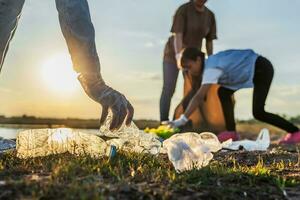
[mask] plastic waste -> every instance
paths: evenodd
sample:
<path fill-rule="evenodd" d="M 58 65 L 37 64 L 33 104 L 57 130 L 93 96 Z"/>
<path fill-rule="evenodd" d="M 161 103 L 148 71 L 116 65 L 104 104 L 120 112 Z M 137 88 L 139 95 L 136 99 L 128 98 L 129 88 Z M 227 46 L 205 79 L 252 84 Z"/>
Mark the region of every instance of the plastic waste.
<path fill-rule="evenodd" d="M 145 132 L 138 129 L 136 125 L 132 122 L 130 126 L 126 126 L 124 123 L 119 130 L 114 131 L 110 131 L 109 128 L 112 120 L 112 116 L 110 112 L 103 126 L 101 126 L 98 135 L 101 137 L 105 136 L 105 137 L 109 139 L 106 141 L 107 144 L 116 146 L 118 150 L 119 149 L 126 151 L 140 153 L 149 153 L 155 155 L 159 154 L 162 144 L 159 138 L 159 137 L 154 134 L 145 133 Z"/>
<path fill-rule="evenodd" d="M 20 158 L 27 158 L 34 157 L 47 156 L 53 154 L 57 154 L 64 153 L 68 152 L 75 155 L 89 155 L 93 157 L 100 157 L 105 155 L 109 156 L 114 154 L 114 148 L 106 143 L 104 140 L 97 136 L 92 134 L 85 133 L 75 130 L 64 128 L 59 129 L 36 129 L 23 131 L 18 134 L 16 142 L 17 156 Z"/>
<path fill-rule="evenodd" d="M 237 141 L 232 142 L 232 140 L 226 141 L 223 143 L 223 147 L 224 149 L 235 150 L 239 150 L 243 149 L 247 151 L 265 151 L 269 148 L 270 144 L 270 137 L 269 130 L 267 129 L 262 129 L 259 135 L 256 140 L 256 141 L 247 140 Z"/>
<path fill-rule="evenodd" d="M 112 120 L 111 113 L 110 113 L 106 120 L 105 124 L 101 127 L 99 132 L 97 135 L 81 132 L 77 130 L 63 128 L 59 129 L 36 129 L 23 131 L 18 134 L 16 143 L 17 156 L 21 158 L 26 158 L 44 156 L 69 152 L 69 153 L 77 155 L 89 155 L 93 157 L 98 157 L 106 155 L 110 157 L 116 155 L 116 149 L 120 149 L 131 152 L 144 153 L 159 154 L 162 144 L 160 141 L 158 136 L 152 134 L 148 134 L 138 129 L 134 123 L 127 127 L 124 123 L 118 131 L 110 131 L 109 128 Z M 105 140 L 100 137 L 105 136 Z"/>
<path fill-rule="evenodd" d="M 12 149 L 15 149 L 16 147 L 16 142 L 12 140 L 2 138 L 1 136 L 0 138 L 0 153 L 2 153 Z"/>
<path fill-rule="evenodd" d="M 181 172 L 194 169 L 199 169 L 205 166 L 207 166 L 213 157 L 213 152 L 216 152 L 222 149 L 222 146 L 215 134 L 206 132 L 200 134 L 196 133 L 189 133 L 177 134 L 168 139 L 163 142 L 163 149 L 162 153 L 167 153 L 170 161 L 171 161 L 177 172 Z"/>

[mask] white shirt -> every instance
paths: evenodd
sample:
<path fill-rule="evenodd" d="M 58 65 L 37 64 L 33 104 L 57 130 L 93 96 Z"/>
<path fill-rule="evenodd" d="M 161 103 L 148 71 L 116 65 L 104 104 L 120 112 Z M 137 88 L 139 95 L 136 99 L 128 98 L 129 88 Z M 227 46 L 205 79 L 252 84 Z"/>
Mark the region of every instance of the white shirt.
<path fill-rule="evenodd" d="M 215 68 L 210 68 L 206 70 L 205 69 L 203 76 L 202 84 L 204 85 L 205 84 L 217 84 L 220 77 L 222 76 L 223 72 L 221 69 Z"/>
<path fill-rule="evenodd" d="M 203 80 L 202 84 L 219 84 L 224 87 L 235 91 L 242 88 L 249 88 L 253 87 L 253 81 L 255 65 L 258 55 L 254 51 L 250 49 L 242 50 L 237 49 L 237 50 L 234 49 L 230 50 L 226 50 L 213 55 L 209 56 L 205 63 L 205 67 L 203 76 Z"/>

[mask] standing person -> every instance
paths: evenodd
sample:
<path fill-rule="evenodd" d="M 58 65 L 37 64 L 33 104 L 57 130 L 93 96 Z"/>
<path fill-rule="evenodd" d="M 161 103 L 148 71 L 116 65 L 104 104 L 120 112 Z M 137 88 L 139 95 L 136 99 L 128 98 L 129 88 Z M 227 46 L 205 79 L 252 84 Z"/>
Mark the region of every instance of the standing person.
<path fill-rule="evenodd" d="M 211 55 L 213 52 L 213 40 L 217 38 L 216 31 L 216 21 L 213 12 L 208 9 L 205 4 L 208 0 L 192 0 L 179 7 L 174 16 L 173 23 L 171 30 L 172 35 L 169 39 L 165 47 L 164 53 L 163 64 L 163 87 L 161 96 L 160 101 L 160 120 L 161 122 L 169 120 L 169 113 L 171 101 L 173 95 L 175 91 L 177 79 L 180 67 L 180 62 L 181 52 L 183 48 L 188 47 L 195 47 L 201 49 L 202 45 L 203 39 L 206 39 L 206 50 L 208 55 Z"/>
<path fill-rule="evenodd" d="M 252 50 L 227 50 L 208 57 L 204 65 L 202 53 L 197 48 L 187 48 L 184 52 L 182 58 L 182 67 L 194 75 L 203 75 L 203 78 L 201 87 L 191 101 L 184 114 L 177 120 L 170 123 L 176 127 L 181 126 L 187 123 L 189 117 L 193 112 L 197 108 L 200 106 L 200 110 L 203 110 L 202 106 L 205 101 L 206 95 L 213 83 L 221 85 L 219 92 L 219 96 L 221 101 L 222 106 L 226 123 L 227 131 L 219 134 L 218 137 L 220 141 L 225 141 L 229 139 L 238 140 L 239 136 L 236 130 L 236 126 L 234 116 L 234 106 L 231 99 L 233 93 L 238 90 L 244 88 L 253 88 L 253 116 L 257 119 L 275 126 L 284 130 L 289 133 L 279 141 L 282 144 L 293 144 L 300 143 L 300 133 L 299 128 L 281 117 L 272 113 L 265 111 L 265 104 L 273 78 L 274 70 L 271 62 L 267 59 L 259 55 Z"/>
<path fill-rule="evenodd" d="M 58 12 L 61 29 L 67 43 L 73 64 L 73 68 L 78 74 L 78 79 L 88 96 L 97 102 L 102 105 L 102 115 L 100 121 L 102 125 L 105 122 L 109 109 L 113 112 L 113 119 L 110 128 L 111 130 L 119 128 L 127 116 L 126 123 L 128 126 L 131 122 L 133 117 L 134 109 L 124 95 L 106 85 L 100 73 L 100 64 L 95 43 L 95 32 L 91 20 L 89 8 L 87 0 L 56 0 L 56 5 Z M 17 26 L 25 0 L 0 0 L 0 72 L 2 67 L 10 42 L 13 37 L 16 30 Z"/>

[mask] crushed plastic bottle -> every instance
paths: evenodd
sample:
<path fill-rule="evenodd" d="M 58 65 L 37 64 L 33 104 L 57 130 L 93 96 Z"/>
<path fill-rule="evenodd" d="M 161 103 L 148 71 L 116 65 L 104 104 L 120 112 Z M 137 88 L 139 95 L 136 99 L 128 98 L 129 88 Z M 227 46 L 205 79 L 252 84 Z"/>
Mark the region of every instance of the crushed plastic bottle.
<path fill-rule="evenodd" d="M 215 134 L 207 132 L 199 134 L 197 133 L 189 133 L 177 134 L 168 139 L 163 142 L 163 152 L 167 153 L 170 161 L 171 161 L 177 172 L 181 172 L 194 169 L 199 169 L 205 166 L 207 166 L 213 157 L 213 152 L 216 152 L 222 149 L 222 145 L 219 141 Z"/>
<path fill-rule="evenodd" d="M 46 156 L 54 154 L 69 153 L 76 155 L 88 155 L 93 157 L 97 157 L 113 155 L 114 153 L 112 152 L 114 148 L 110 145 L 107 144 L 104 140 L 97 136 L 92 134 L 85 133 L 75 130 L 64 128 L 58 129 L 36 129 L 23 131 L 18 134 L 16 142 L 17 156 L 20 158 L 26 158 L 35 157 Z"/>
<path fill-rule="evenodd" d="M 89 155 L 94 157 L 105 156 L 103 155 L 111 156 L 115 155 L 117 149 L 121 149 L 125 151 L 141 153 L 149 153 L 155 155 L 159 154 L 162 144 L 157 136 L 152 134 L 148 134 L 138 129 L 134 123 L 129 126 L 123 125 L 118 131 L 110 131 L 109 129 L 112 119 L 110 112 L 105 123 L 100 129 L 99 133 L 95 135 L 81 132 L 77 130 L 68 129 L 64 128 L 60 129 L 36 129 L 23 131 L 18 134 L 17 139 L 17 157 L 24 158 L 46 156 L 53 154 L 57 154 L 69 152 L 69 153 L 77 155 Z M 105 135 L 106 141 L 100 137 Z"/>
<path fill-rule="evenodd" d="M 162 144 L 158 136 L 151 134 L 145 133 L 145 132 L 138 129 L 136 125 L 135 125 L 133 121 L 130 126 L 126 126 L 124 123 L 119 130 L 114 131 L 110 131 L 109 128 L 112 120 L 112 116 L 110 112 L 103 126 L 100 127 L 100 130 L 98 134 L 100 137 L 105 136 L 106 138 L 110 138 L 112 139 L 105 141 L 108 143 L 107 144 L 116 146 L 119 149 L 126 151 L 140 153 L 149 153 L 155 155 L 159 154 Z"/>
<path fill-rule="evenodd" d="M 236 141 L 232 142 L 232 140 L 226 141 L 223 144 L 223 148 L 231 150 L 238 150 L 243 149 L 247 151 L 265 151 L 269 148 L 270 144 L 270 137 L 269 130 L 267 129 L 262 129 L 259 135 L 256 140 L 257 141 L 246 140 Z"/>

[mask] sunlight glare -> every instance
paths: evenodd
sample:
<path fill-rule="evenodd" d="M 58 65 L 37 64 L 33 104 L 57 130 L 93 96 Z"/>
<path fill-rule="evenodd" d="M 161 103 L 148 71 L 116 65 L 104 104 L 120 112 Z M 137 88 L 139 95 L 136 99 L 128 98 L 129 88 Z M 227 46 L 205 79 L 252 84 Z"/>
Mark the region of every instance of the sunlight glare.
<path fill-rule="evenodd" d="M 73 70 L 71 61 L 69 55 L 65 54 L 61 53 L 63 54 L 58 54 L 51 57 L 43 63 L 42 70 L 42 76 L 43 80 L 48 87 L 52 90 L 56 92 L 65 92 L 69 93 L 75 91 L 78 87 L 77 75 L 75 71 Z"/>

